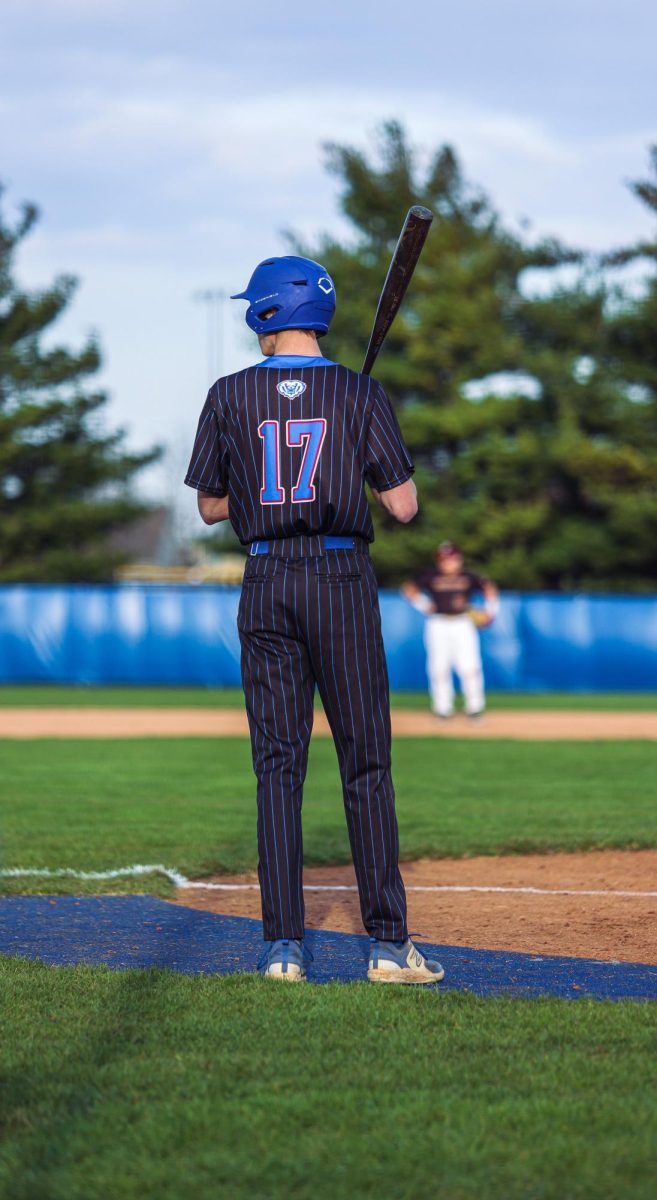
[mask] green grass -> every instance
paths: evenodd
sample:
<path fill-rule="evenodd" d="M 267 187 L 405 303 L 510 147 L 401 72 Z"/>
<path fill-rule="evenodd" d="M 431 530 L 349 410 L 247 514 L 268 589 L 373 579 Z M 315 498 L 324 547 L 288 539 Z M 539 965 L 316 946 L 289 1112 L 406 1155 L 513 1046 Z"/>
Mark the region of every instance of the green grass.
<path fill-rule="evenodd" d="M 657 1004 L 531 1001 L 372 988 L 365 984 L 294 988 L 250 977 L 188 977 L 167 972 L 112 972 L 105 968 L 53 968 L 18 960 L 0 960 L 0 981 L 5 998 L 0 1121 L 4 1129 L 4 1166 L 0 1168 L 0 1194 L 10 1200 L 213 1200 L 224 1196 L 234 1200 L 406 1200 L 437 1196 L 459 1200 L 653 1200 L 657 1166 Z"/>
<path fill-rule="evenodd" d="M 0 1200 L 247 1200 L 408 1200 L 441 1195 L 452 1200 L 652 1200 L 657 1162 L 657 1004 L 487 999 L 354 985 L 288 988 L 250 977 L 187 977 L 171 972 L 112 972 L 105 968 L 56 968 L 0 957 Z M 105 869 L 137 862 L 162 862 L 193 875 L 255 866 L 255 784 L 247 739 L 0 741 L 2 864 Z M 394 765 L 403 856 L 615 846 L 657 846 L 656 749 L 650 742 L 548 743 L 395 739 Z M 347 862 L 349 855 L 334 748 L 319 739 L 312 746 L 304 809 L 306 862 Z M 163 879 L 93 883 L 24 879 L 2 882 L 8 892 L 171 891 Z"/>
<path fill-rule="evenodd" d="M 0 707 L 42 706 L 65 707 L 90 706 L 115 707 L 244 707 L 244 698 L 241 689 L 180 687 L 123 687 L 22 685 L 8 686 L 0 686 Z M 510 709 L 575 709 L 597 711 L 615 710 L 628 711 L 657 711 L 657 693 L 532 693 L 494 692 L 488 694 L 488 703 L 491 710 Z M 401 692 L 392 693 L 391 699 L 393 707 L 409 709 L 425 709 L 429 706 L 426 692 Z"/>
<path fill-rule="evenodd" d="M 2 866 L 108 869 L 139 862 L 162 863 L 193 876 L 255 867 L 255 784 L 247 739 L 124 740 L 45 740 L 0 742 L 0 776 L 3 780 Z M 395 739 L 393 757 L 403 858 L 603 847 L 657 847 L 657 750 L 650 742 L 498 742 L 425 739 Z M 328 739 L 313 743 L 304 803 L 304 841 L 306 863 L 348 862 L 350 857 L 334 748 Z M 167 883 L 119 881 L 105 884 L 22 879 L 2 882 L 6 891 L 156 890 L 167 895 Z"/>

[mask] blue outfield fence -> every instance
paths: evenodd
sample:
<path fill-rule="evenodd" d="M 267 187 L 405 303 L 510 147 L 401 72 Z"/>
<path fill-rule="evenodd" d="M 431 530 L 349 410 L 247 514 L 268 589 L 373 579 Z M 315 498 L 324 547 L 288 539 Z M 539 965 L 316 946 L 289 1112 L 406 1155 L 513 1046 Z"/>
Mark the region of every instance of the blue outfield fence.
<path fill-rule="evenodd" d="M 187 586 L 175 585 L 125 584 L 121 585 L 7 585 L 0 587 L 0 681 L 7 683 L 136 684 L 240 686 L 239 643 L 236 628 L 239 588 L 210 585 Z M 505 593 L 496 622 L 481 635 L 487 687 L 497 690 L 657 690 L 657 597 Z M 397 592 L 381 592 L 382 621 L 392 689 L 422 689 L 426 687 L 422 617 Z"/>

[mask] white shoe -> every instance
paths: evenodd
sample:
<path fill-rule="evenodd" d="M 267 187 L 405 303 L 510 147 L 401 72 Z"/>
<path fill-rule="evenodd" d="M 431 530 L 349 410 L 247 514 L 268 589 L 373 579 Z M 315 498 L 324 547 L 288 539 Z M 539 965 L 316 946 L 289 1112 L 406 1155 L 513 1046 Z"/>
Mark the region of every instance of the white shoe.
<path fill-rule="evenodd" d="M 444 969 L 438 961 L 427 959 L 415 946 L 409 937 L 403 944 L 372 938 L 368 970 L 368 981 L 380 983 L 423 984 L 437 983 L 444 978 Z"/>

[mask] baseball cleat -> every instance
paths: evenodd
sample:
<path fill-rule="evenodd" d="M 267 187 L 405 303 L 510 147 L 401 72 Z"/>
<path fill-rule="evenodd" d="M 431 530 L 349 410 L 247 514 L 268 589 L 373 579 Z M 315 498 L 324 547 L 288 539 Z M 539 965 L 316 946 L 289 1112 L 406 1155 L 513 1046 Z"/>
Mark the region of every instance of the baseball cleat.
<path fill-rule="evenodd" d="M 278 939 L 268 943 L 258 964 L 258 969 L 265 977 L 279 979 L 290 982 L 306 981 L 306 963 L 312 960 L 313 956 L 300 939 Z"/>
<path fill-rule="evenodd" d="M 410 938 L 403 942 L 383 941 L 372 937 L 368 970 L 368 980 L 375 983 L 430 984 L 440 982 L 444 977 L 444 970 L 440 963 L 426 958 L 415 946 Z"/>

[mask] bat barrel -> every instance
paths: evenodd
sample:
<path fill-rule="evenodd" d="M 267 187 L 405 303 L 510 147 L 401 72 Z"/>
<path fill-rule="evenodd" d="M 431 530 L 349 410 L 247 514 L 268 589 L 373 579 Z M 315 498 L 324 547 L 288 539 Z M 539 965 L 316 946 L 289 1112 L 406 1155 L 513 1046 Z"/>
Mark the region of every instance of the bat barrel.
<path fill-rule="evenodd" d="M 408 211 L 382 290 L 362 370 L 362 374 L 369 374 L 389 329 L 400 306 L 416 265 L 433 219 L 433 213 L 427 208 L 421 205 L 414 205 Z"/>

